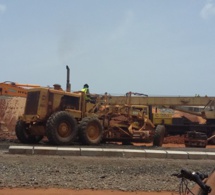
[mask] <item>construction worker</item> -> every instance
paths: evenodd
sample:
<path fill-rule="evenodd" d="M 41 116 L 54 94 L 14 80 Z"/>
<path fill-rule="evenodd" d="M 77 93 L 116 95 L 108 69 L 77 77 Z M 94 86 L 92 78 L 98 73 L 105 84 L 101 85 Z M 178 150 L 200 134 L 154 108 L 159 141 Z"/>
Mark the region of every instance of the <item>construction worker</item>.
<path fill-rule="evenodd" d="M 81 91 L 85 93 L 85 96 L 86 100 L 85 98 L 86 101 L 94 104 L 96 102 L 97 96 L 97 95 L 90 94 L 89 89 L 89 85 L 88 84 L 84 84 L 83 89 Z"/>
<path fill-rule="evenodd" d="M 84 84 L 83 88 L 84 89 L 80 90 L 86 94 L 89 94 L 89 85 L 88 84 Z"/>
<path fill-rule="evenodd" d="M 89 85 L 88 84 L 84 84 L 84 85 L 81 91 L 85 93 L 85 99 L 87 102 L 91 102 L 91 98 L 89 94 L 90 94 L 89 89 Z"/>

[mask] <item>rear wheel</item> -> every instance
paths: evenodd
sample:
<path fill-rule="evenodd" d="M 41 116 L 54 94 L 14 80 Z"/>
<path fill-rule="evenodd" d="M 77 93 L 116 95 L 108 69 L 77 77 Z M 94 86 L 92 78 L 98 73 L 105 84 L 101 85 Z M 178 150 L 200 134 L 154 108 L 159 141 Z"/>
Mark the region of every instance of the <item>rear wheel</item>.
<path fill-rule="evenodd" d="M 77 126 L 76 121 L 73 116 L 69 114 L 70 113 L 64 111 L 60 111 L 55 113 L 50 116 L 46 124 L 46 131 L 47 137 L 50 143 L 56 145 L 66 145 L 70 144 L 75 140 L 77 133 Z"/>
<path fill-rule="evenodd" d="M 103 130 L 102 126 L 100 122 L 97 118 L 91 117 L 85 117 L 81 122 L 78 129 L 79 129 L 79 138 L 82 144 L 91 145 L 96 145 L 100 143 L 102 139 L 103 134 Z"/>
<path fill-rule="evenodd" d="M 160 146 L 158 147 L 162 146 L 164 140 L 165 130 L 165 126 L 161 125 L 158 125 L 156 128 L 153 141 L 153 146 Z"/>
<path fill-rule="evenodd" d="M 24 121 L 20 120 L 18 120 L 16 124 L 15 131 L 17 137 L 21 143 L 30 144 L 34 144 L 38 143 L 42 140 L 43 136 L 40 136 L 30 135 L 29 131 L 29 127 Z"/>

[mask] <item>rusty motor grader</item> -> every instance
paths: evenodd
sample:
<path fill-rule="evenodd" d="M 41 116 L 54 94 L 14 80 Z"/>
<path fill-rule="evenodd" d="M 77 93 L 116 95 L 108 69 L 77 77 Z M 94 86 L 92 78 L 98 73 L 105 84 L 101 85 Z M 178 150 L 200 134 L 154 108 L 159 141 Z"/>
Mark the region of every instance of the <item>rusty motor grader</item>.
<path fill-rule="evenodd" d="M 103 133 L 103 128 L 101 123 L 94 113 L 88 112 L 96 105 L 86 101 L 85 94 L 79 91 L 77 92 L 71 92 L 69 80 L 69 68 L 67 65 L 67 82 L 66 91 L 62 90 L 61 86 L 57 84 L 54 85 L 54 88 L 46 87 L 41 87 L 30 89 L 28 90 L 24 114 L 20 116 L 17 122 L 15 130 L 17 138 L 23 143 L 37 143 L 45 136 L 51 144 L 58 145 L 66 145 L 70 144 L 78 137 L 82 144 L 97 144 L 101 141 Z"/>
<path fill-rule="evenodd" d="M 165 130 L 163 126 L 159 126 L 155 129 L 150 120 L 146 120 L 149 114 L 147 106 L 142 105 L 134 106 L 136 105 L 119 104 L 109 104 L 110 96 L 104 95 L 90 95 L 93 102 L 86 98 L 86 94 L 82 92 L 71 92 L 69 80 L 69 68 L 67 65 L 67 80 L 66 91 L 62 90 L 61 86 L 55 84 L 54 88 L 46 87 L 41 87 L 30 89 L 28 90 L 24 114 L 20 116 L 17 122 L 15 130 L 17 138 L 23 143 L 38 143 L 43 137 L 47 137 L 48 141 L 52 144 L 57 145 L 68 145 L 78 140 L 81 144 L 94 145 L 98 144 L 102 141 L 119 141 L 125 143 L 136 142 L 148 142 L 154 140 L 154 144 L 158 146 L 162 145 Z M 139 130 L 144 124 L 145 121 L 147 123 L 145 127 Z M 133 125 L 131 128 L 132 123 L 137 125 Z"/>
<path fill-rule="evenodd" d="M 109 104 L 107 97 L 107 101 L 103 101 L 105 102 L 97 113 L 99 117 L 103 122 L 104 131 L 103 136 L 103 142 L 120 142 L 124 144 L 131 144 L 131 142 L 146 143 L 153 142 L 153 146 L 162 146 L 165 134 L 165 127 L 160 124 L 155 126 L 149 118 L 149 113 L 150 111 L 148 106 L 123 103 L 124 104 Z M 129 101 L 130 97 L 127 97 Z"/>

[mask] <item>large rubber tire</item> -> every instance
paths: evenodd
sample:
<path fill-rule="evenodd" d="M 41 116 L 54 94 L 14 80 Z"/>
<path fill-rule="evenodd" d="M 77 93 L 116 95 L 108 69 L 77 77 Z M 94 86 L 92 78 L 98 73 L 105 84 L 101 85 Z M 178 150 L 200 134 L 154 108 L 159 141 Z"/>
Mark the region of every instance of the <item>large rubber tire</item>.
<path fill-rule="evenodd" d="M 96 145 L 100 144 L 101 141 L 103 136 L 103 128 L 100 122 L 97 118 L 91 117 L 86 117 L 80 122 L 78 130 L 79 134 L 79 139 L 82 144 L 89 145 Z"/>
<path fill-rule="evenodd" d="M 52 114 L 47 121 L 46 126 L 46 134 L 48 139 L 51 144 L 56 145 L 67 145 L 72 144 L 72 143 L 75 139 L 77 135 L 77 123 L 75 119 L 72 115 L 65 111 L 61 111 Z"/>
<path fill-rule="evenodd" d="M 37 136 L 31 135 L 29 134 L 29 130 L 28 126 L 24 121 L 20 120 L 18 120 L 16 124 L 15 130 L 16 136 L 21 143 L 28 144 L 35 144 L 40 142 L 43 138 L 43 136 Z"/>
<path fill-rule="evenodd" d="M 165 126 L 163 125 L 158 125 L 156 128 L 154 135 L 153 144 L 153 146 L 161 147 L 163 143 L 165 134 Z"/>

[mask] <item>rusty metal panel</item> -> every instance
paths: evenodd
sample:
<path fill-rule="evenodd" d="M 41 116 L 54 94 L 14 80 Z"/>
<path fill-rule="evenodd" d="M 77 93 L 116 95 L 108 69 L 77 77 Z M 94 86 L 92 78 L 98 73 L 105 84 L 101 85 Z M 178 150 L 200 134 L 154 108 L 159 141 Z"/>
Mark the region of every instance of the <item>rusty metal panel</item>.
<path fill-rule="evenodd" d="M 6 131 L 13 132 L 15 131 L 15 127 L 18 117 L 24 113 L 24 109 L 26 100 L 26 98 L 22 97 L 14 97 L 4 96 L 0 96 L 0 131 Z"/>

